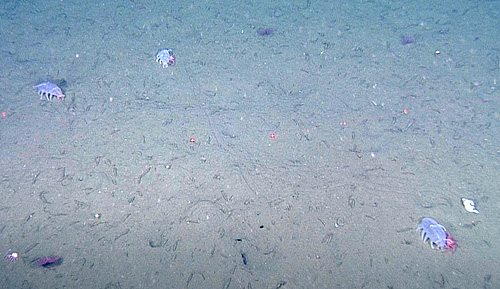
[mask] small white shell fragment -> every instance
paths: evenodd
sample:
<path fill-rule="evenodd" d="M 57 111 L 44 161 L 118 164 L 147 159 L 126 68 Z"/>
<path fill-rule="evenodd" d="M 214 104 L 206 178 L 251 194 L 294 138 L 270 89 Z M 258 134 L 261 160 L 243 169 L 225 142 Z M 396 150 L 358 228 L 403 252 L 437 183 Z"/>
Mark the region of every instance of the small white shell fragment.
<path fill-rule="evenodd" d="M 475 213 L 478 214 L 479 212 L 476 208 L 476 206 L 473 200 L 465 198 L 462 198 L 461 200 L 464 207 L 467 212 Z"/>

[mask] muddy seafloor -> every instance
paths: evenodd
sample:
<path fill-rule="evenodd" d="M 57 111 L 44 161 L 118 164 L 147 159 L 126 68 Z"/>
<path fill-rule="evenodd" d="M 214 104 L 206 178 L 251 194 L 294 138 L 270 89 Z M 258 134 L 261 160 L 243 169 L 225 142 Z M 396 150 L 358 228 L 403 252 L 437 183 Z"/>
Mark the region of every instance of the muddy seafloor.
<path fill-rule="evenodd" d="M 1 4 L 0 110 L 5 113 L 0 122 L 0 250 L 3 255 L 19 251 L 20 261 L 0 263 L 0 277 L 3 288 L 499 288 L 499 144 L 499 93 L 496 85 L 500 76 L 498 32 L 500 11 L 496 1 L 470 2 L 358 2 L 318 3 L 314 1 L 283 2 L 139 2 L 14 1 Z M 422 217 L 432 217 L 445 226 L 457 241 L 456 252 L 440 252 L 423 243 L 416 228 Z M 67 97 L 62 101 L 41 101 L 33 86 L 46 80 L 59 84 Z M 156 52 L 171 47 L 177 65 L 164 68 L 154 60 Z M 61 255 L 64 261 L 47 269 L 33 266 L 34 259 L 52 255 Z M 462 196 L 475 200 L 480 214 L 467 213 L 460 204 Z M 258 29 L 272 29 L 264 36 Z"/>

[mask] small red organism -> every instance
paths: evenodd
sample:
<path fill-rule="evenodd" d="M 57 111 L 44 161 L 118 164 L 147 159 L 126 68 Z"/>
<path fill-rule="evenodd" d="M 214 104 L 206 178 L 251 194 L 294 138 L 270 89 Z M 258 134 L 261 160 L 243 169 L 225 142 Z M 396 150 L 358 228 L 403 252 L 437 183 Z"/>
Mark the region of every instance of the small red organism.
<path fill-rule="evenodd" d="M 454 240 L 451 234 L 447 231 L 445 231 L 446 235 L 446 239 L 445 239 L 448 251 L 448 253 L 451 249 L 453 254 L 454 253 L 456 249 L 457 243 L 456 245 L 456 240 Z"/>
<path fill-rule="evenodd" d="M 171 66 L 175 66 L 176 62 L 176 60 L 173 54 L 171 53 L 169 56 L 168 61 L 168 65 Z"/>

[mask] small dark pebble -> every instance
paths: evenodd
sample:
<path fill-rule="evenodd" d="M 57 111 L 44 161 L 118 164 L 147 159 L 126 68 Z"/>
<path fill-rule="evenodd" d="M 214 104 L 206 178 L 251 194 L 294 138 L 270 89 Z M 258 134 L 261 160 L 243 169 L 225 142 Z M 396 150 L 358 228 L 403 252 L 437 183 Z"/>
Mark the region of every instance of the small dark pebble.
<path fill-rule="evenodd" d="M 416 42 L 416 38 L 413 36 L 406 36 L 401 39 L 401 44 L 404 45 L 411 44 Z"/>
<path fill-rule="evenodd" d="M 262 28 L 257 30 L 257 34 L 260 36 L 272 36 L 274 34 L 275 30 L 271 28 L 267 28 L 263 29 Z"/>
<path fill-rule="evenodd" d="M 149 241 L 149 245 L 151 248 L 155 248 L 162 247 L 164 246 L 166 242 L 160 242 L 152 240 Z"/>
<path fill-rule="evenodd" d="M 54 83 L 61 88 L 65 88 L 67 84 L 67 81 L 64 79 L 56 79 L 58 80 L 54 80 Z"/>

